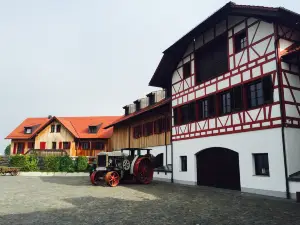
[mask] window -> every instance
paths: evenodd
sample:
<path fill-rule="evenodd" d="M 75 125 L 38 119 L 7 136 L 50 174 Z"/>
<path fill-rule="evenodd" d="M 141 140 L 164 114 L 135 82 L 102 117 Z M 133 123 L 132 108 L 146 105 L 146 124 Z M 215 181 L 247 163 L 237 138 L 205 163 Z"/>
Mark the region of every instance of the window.
<path fill-rule="evenodd" d="M 187 104 L 180 107 L 180 123 L 183 124 L 189 123 L 195 121 L 196 117 L 194 116 L 196 115 L 195 112 L 195 102 L 194 102 Z"/>
<path fill-rule="evenodd" d="M 180 156 L 181 164 L 181 171 L 183 172 L 187 171 L 187 156 Z"/>
<path fill-rule="evenodd" d="M 179 113 L 178 115 L 179 108 L 177 107 L 178 108 L 174 108 L 173 111 L 174 124 L 175 126 L 179 125 L 179 119 L 178 121 Z"/>
<path fill-rule="evenodd" d="M 59 125 L 56 125 L 56 131 L 58 134 L 61 130 L 61 125 L 57 124 Z"/>
<path fill-rule="evenodd" d="M 28 142 L 28 149 L 34 149 L 34 142 Z"/>
<path fill-rule="evenodd" d="M 70 142 L 63 142 L 63 149 L 70 149 Z"/>
<path fill-rule="evenodd" d="M 149 105 L 154 105 L 155 103 L 155 97 L 153 93 L 151 93 L 147 95 L 149 99 Z"/>
<path fill-rule="evenodd" d="M 136 138 L 136 139 L 141 137 L 142 135 L 142 125 L 137 125 L 139 126 L 135 126 L 133 129 L 133 137 Z"/>
<path fill-rule="evenodd" d="M 56 149 L 56 142 L 52 142 L 52 149 Z"/>
<path fill-rule="evenodd" d="M 51 125 L 51 133 L 54 133 L 55 131 L 55 125 Z"/>
<path fill-rule="evenodd" d="M 104 143 L 100 142 L 95 142 L 95 150 L 103 150 L 104 148 Z"/>
<path fill-rule="evenodd" d="M 89 133 L 97 133 L 97 126 L 89 126 Z"/>
<path fill-rule="evenodd" d="M 17 148 L 17 154 L 23 154 L 24 152 L 24 143 L 18 143 Z"/>
<path fill-rule="evenodd" d="M 89 142 L 82 142 L 81 145 L 82 149 L 85 150 L 89 150 L 90 149 L 89 144 Z"/>
<path fill-rule="evenodd" d="M 221 99 L 220 97 L 221 105 L 221 113 L 223 114 L 227 114 L 231 112 L 232 107 L 231 103 L 232 101 L 231 97 L 231 93 L 229 92 L 227 92 L 220 95 Z"/>
<path fill-rule="evenodd" d="M 234 39 L 235 53 L 241 52 L 240 51 L 247 47 L 248 43 L 247 45 L 247 35 L 245 30 L 241 32 L 234 36 Z"/>
<path fill-rule="evenodd" d="M 192 63 L 188 62 L 184 64 L 183 65 L 183 79 L 185 79 L 191 76 L 191 64 Z"/>
<path fill-rule="evenodd" d="M 154 122 L 154 132 L 155 134 L 159 134 L 165 132 L 165 131 L 169 131 L 171 126 L 170 123 L 170 119 L 168 116 L 167 118 L 163 117 L 165 118 L 161 118 L 155 121 Z"/>
<path fill-rule="evenodd" d="M 140 109 L 140 105 L 141 105 L 139 100 L 135 101 L 134 103 L 136 107 L 136 111 L 139 111 Z"/>
<path fill-rule="evenodd" d="M 143 136 L 149 136 L 153 134 L 153 122 L 148 122 L 144 124 L 143 127 Z"/>
<path fill-rule="evenodd" d="M 248 107 L 249 108 L 254 108 L 259 106 L 265 104 L 273 102 L 273 87 L 271 77 L 270 75 L 251 83 L 247 85 Z"/>
<path fill-rule="evenodd" d="M 126 106 L 122 108 L 125 110 L 125 116 L 129 114 L 129 108 L 130 107 Z"/>
<path fill-rule="evenodd" d="M 223 35 L 217 38 L 209 44 L 207 44 L 196 51 L 195 55 L 196 77 L 197 83 L 199 83 L 204 82 L 222 74 L 227 72 L 228 70 L 228 62 L 227 47 L 228 43 L 227 36 Z"/>
<path fill-rule="evenodd" d="M 27 134 L 31 134 L 32 132 L 32 128 L 30 127 L 25 127 L 24 129 L 24 133 Z"/>
<path fill-rule="evenodd" d="M 213 95 L 206 98 L 207 99 L 200 100 L 197 102 L 198 112 L 198 119 L 200 120 L 211 117 L 215 115 L 215 96 Z"/>
<path fill-rule="evenodd" d="M 255 168 L 255 174 L 258 175 L 269 176 L 269 166 L 268 155 L 267 153 L 264 153 L 260 154 L 253 154 L 254 158 Z"/>
<path fill-rule="evenodd" d="M 232 97 L 232 111 L 238 111 L 243 109 L 243 91 L 242 86 L 238 86 L 234 87 L 231 91 Z"/>

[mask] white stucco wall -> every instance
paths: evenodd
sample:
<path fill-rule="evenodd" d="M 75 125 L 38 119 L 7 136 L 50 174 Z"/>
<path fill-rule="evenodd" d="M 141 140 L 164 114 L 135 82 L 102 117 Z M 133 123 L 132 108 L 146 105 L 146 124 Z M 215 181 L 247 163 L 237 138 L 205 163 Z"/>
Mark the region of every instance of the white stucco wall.
<path fill-rule="evenodd" d="M 300 192 L 300 182 L 292 181 L 290 181 L 289 184 L 291 196 L 292 199 L 295 199 L 296 197 L 296 192 Z"/>
<path fill-rule="evenodd" d="M 221 147 L 233 150 L 239 153 L 240 176 L 241 188 L 250 189 L 255 189 L 267 191 L 275 191 L 284 194 L 286 190 L 285 183 L 284 163 L 283 159 L 281 129 L 279 128 L 264 130 L 218 136 L 178 141 L 173 142 L 174 166 L 173 164 L 174 172 L 174 182 L 196 184 L 197 182 L 196 153 L 207 148 L 214 147 Z M 270 173 L 270 177 L 258 176 L 255 175 L 255 171 L 252 153 L 268 153 Z M 180 172 L 180 156 L 187 156 L 188 165 L 187 166 L 187 172 Z"/>
<path fill-rule="evenodd" d="M 294 128 L 285 128 L 285 137 L 286 147 L 287 161 L 288 171 L 288 175 L 290 175 L 299 171 L 300 171 L 300 129 Z"/>

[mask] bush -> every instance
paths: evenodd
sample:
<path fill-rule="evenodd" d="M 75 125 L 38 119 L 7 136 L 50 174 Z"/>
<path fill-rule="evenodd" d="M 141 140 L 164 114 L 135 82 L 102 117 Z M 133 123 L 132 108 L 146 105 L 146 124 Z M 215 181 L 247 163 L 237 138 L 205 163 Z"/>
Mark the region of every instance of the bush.
<path fill-rule="evenodd" d="M 44 169 L 49 172 L 58 172 L 60 169 L 60 158 L 62 157 L 56 156 L 45 156 L 44 159 Z"/>
<path fill-rule="evenodd" d="M 71 156 L 64 156 L 60 157 L 60 171 L 65 172 L 74 172 L 75 170 L 75 166 L 73 160 L 69 157 Z"/>
<path fill-rule="evenodd" d="M 20 167 L 22 171 L 25 166 L 25 163 L 26 159 L 24 155 L 13 155 L 15 156 L 11 156 L 10 159 L 10 166 L 15 167 Z"/>
<path fill-rule="evenodd" d="M 78 156 L 78 157 L 76 161 L 76 170 L 79 171 L 85 171 L 87 169 L 88 165 L 88 161 L 87 157 L 83 156 Z"/>
<path fill-rule="evenodd" d="M 38 158 L 34 155 L 26 155 L 25 158 L 25 164 L 23 168 L 24 171 L 37 171 L 39 170 L 38 165 Z"/>
<path fill-rule="evenodd" d="M 21 171 L 37 171 L 39 170 L 38 165 L 38 159 L 36 156 L 32 155 L 15 155 L 10 157 L 10 166 L 15 167 L 20 167 L 21 169 Z"/>

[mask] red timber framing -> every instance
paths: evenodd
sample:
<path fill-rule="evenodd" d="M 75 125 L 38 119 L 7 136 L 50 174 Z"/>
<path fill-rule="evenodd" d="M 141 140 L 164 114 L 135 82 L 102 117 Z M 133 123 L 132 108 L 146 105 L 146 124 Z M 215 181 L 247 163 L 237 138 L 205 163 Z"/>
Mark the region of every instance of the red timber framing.
<path fill-rule="evenodd" d="M 237 86 L 244 86 L 250 83 L 271 74 L 273 90 L 274 89 L 272 102 L 253 109 L 243 110 L 222 116 L 210 118 L 182 125 L 172 125 L 172 141 L 219 135 L 279 127 L 281 126 L 281 120 L 279 98 L 279 89 L 277 73 L 277 61 L 275 47 L 275 39 L 276 35 L 273 23 L 264 22 L 254 18 L 237 17 L 234 19 L 227 19 L 226 26 L 222 31 L 228 33 L 228 66 L 229 70 L 225 73 L 197 85 L 196 76 L 195 53 L 197 50 L 197 38 L 193 44 L 193 48 L 190 52 L 186 53 L 173 75 L 172 82 L 172 108 L 174 109 L 183 105 L 221 93 L 227 90 L 230 90 Z M 234 47 L 235 36 L 246 30 L 247 43 L 247 47 L 236 53 Z M 191 76 L 184 80 L 182 68 L 186 62 L 190 62 L 191 68 Z M 205 33 L 201 37 L 203 42 L 200 47 L 212 41 L 217 35 L 217 24 L 213 31 L 213 37 L 209 41 L 205 43 Z M 216 104 L 216 111 L 220 112 L 220 104 Z M 247 97 L 244 91 L 244 101 Z"/>
<path fill-rule="evenodd" d="M 279 40 L 278 47 L 279 54 L 278 59 L 280 62 L 279 66 L 279 70 L 281 74 L 280 80 L 282 89 L 281 90 L 281 98 L 284 105 L 283 109 L 283 113 L 282 117 L 286 127 L 300 128 L 300 70 L 299 65 L 280 59 L 289 49 L 295 45 L 298 46 L 300 45 L 300 31 L 280 25 L 277 25 L 276 27 Z"/>

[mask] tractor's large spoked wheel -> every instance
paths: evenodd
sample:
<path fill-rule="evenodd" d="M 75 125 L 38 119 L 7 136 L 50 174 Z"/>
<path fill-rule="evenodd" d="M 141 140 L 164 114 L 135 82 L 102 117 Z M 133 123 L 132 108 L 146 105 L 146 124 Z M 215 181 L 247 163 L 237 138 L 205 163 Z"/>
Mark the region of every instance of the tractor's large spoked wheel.
<path fill-rule="evenodd" d="M 154 173 L 153 167 L 151 161 L 147 158 L 142 158 L 137 162 L 135 163 L 139 164 L 136 166 L 138 166 L 136 174 L 137 181 L 143 184 L 150 184 L 153 179 L 153 171 Z"/>
<path fill-rule="evenodd" d="M 112 187 L 114 187 L 118 185 L 120 180 L 120 177 L 118 173 L 114 171 L 110 171 L 112 172 L 108 172 L 105 177 L 106 184 Z"/>
<path fill-rule="evenodd" d="M 92 184 L 95 185 L 99 185 L 99 184 L 101 180 L 102 179 L 100 179 L 102 175 L 101 171 L 95 171 L 91 174 L 90 179 Z"/>

